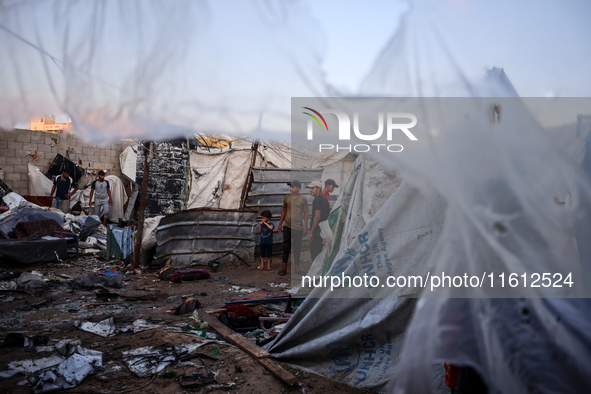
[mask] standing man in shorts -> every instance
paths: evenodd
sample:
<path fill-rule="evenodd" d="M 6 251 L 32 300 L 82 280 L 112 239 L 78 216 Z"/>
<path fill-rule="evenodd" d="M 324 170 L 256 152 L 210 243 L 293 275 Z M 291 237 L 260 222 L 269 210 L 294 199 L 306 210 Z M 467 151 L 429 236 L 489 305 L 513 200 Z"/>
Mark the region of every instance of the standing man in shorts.
<path fill-rule="evenodd" d="M 285 275 L 287 271 L 287 265 L 290 253 L 293 245 L 293 261 L 296 272 L 300 272 L 300 263 L 301 243 L 302 237 L 307 234 L 308 211 L 308 205 L 306 197 L 300 194 L 301 183 L 296 180 L 288 184 L 290 187 L 290 194 L 284 198 L 282 212 L 278 227 L 278 233 L 283 233 L 283 240 L 284 238 L 283 249 L 282 270 L 277 273 L 280 275 Z M 285 220 L 285 227 L 282 226 Z"/>
<path fill-rule="evenodd" d="M 95 206 L 95 212 L 99 217 L 103 217 L 103 225 L 106 225 L 106 221 L 108 217 L 110 210 L 110 205 L 113 205 L 110 189 L 109 183 L 105 179 L 105 173 L 102 169 L 98 173 L 98 179 L 92 182 L 91 187 L 91 191 L 89 201 L 89 205 L 92 206 L 93 202 L 93 195 L 95 198 L 94 204 Z"/>
<path fill-rule="evenodd" d="M 322 250 L 323 246 L 323 240 L 321 236 L 321 231 L 319 225 L 322 222 L 326 221 L 330 213 L 330 208 L 329 203 L 325 196 L 322 195 L 322 183 L 319 181 L 313 181 L 308 186 L 311 194 L 314 198 L 312 206 L 312 223 L 310 229 L 310 233 L 309 238 L 312 263 Z"/>

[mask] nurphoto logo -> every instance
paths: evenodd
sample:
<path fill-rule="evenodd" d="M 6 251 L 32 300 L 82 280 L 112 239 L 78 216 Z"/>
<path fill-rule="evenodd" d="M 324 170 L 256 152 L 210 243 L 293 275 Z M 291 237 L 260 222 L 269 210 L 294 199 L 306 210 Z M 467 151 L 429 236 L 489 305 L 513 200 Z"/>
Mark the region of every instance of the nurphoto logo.
<path fill-rule="evenodd" d="M 335 116 L 338 124 L 338 141 L 351 141 L 352 137 L 351 129 L 353 132 L 353 137 L 362 141 L 370 141 L 375 142 L 370 144 L 340 144 L 322 143 L 318 144 L 319 152 L 332 150 L 337 151 L 345 151 L 363 153 L 371 151 L 379 152 L 384 151 L 395 153 L 400 152 L 404 149 L 401 144 L 391 143 L 393 139 L 402 134 L 412 141 L 419 141 L 410 129 L 417 125 L 417 118 L 413 113 L 395 112 L 387 112 L 385 116 L 383 112 L 377 113 L 378 123 L 378 129 L 374 132 L 363 132 L 360 128 L 360 117 L 358 112 L 353 112 L 353 127 L 351 127 L 351 121 L 349 116 L 343 111 L 335 109 L 324 109 L 318 110 L 308 107 L 303 107 L 306 111 L 302 113 L 310 117 L 307 121 L 307 140 L 311 141 L 314 140 L 314 132 L 315 124 L 317 124 L 321 131 L 329 132 L 328 124 L 323 114 L 331 114 Z M 374 143 L 381 141 L 385 143 Z"/>

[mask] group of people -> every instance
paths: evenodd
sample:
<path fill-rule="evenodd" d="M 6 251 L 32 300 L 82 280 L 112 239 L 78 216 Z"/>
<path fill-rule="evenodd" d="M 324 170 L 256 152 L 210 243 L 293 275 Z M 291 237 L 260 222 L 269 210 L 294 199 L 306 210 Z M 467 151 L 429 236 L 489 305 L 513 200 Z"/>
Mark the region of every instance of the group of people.
<path fill-rule="evenodd" d="M 281 216 L 277 229 L 277 233 L 283 233 L 283 245 L 282 268 L 277 274 L 286 275 L 290 252 L 293 248 L 293 263 L 295 271 L 300 274 L 304 274 L 300 262 L 302 237 L 308 236 L 312 262 L 319 255 L 322 249 L 322 239 L 319 224 L 327 220 L 331 210 L 330 203 L 330 194 L 339 187 L 333 179 L 327 179 L 323 186 L 320 181 L 313 181 L 307 187 L 314 198 L 310 217 L 308 210 L 308 203 L 306 197 L 300 193 L 302 183 L 296 180 L 289 183 L 291 193 L 284 198 Z M 271 213 L 267 210 L 261 213 L 261 220 L 258 231 L 260 235 L 261 262 L 258 269 L 264 270 L 266 261 L 266 269 L 270 271 L 272 263 L 272 249 L 274 225 L 271 221 Z"/>
<path fill-rule="evenodd" d="M 113 203 L 109 183 L 105 178 L 105 171 L 99 170 L 97 179 L 91 183 L 91 190 L 89 200 L 89 206 L 95 205 L 95 212 L 102 220 L 105 225 L 110 211 L 110 207 Z M 62 212 L 66 214 L 70 213 L 70 197 L 78 190 L 78 186 L 76 180 L 70 177 L 69 171 L 63 168 L 62 175 L 56 177 L 53 183 L 52 189 L 50 195 L 52 199 L 55 192 L 56 205 Z"/>

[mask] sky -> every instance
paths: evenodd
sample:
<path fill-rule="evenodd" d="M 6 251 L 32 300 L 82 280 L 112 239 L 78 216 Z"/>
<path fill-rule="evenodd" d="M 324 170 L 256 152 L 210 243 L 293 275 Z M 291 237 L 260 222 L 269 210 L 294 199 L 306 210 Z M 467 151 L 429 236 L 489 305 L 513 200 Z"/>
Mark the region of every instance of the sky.
<path fill-rule="evenodd" d="M 591 56 L 590 2 L 569 0 L 477 1 L 458 0 L 374 1 L 331 0 L 267 1 L 201 1 L 155 2 L 42 0 L 32 1 L 0 1 L 0 45 L 12 55 L 0 58 L 0 126 L 26 125 L 28 116 L 57 113 L 59 122 L 71 117 L 79 133 L 89 140 L 106 142 L 121 137 L 164 136 L 197 132 L 211 132 L 289 139 L 291 97 L 358 96 L 469 96 L 489 68 L 502 67 L 520 95 L 530 97 L 591 97 L 591 78 L 587 77 Z"/>

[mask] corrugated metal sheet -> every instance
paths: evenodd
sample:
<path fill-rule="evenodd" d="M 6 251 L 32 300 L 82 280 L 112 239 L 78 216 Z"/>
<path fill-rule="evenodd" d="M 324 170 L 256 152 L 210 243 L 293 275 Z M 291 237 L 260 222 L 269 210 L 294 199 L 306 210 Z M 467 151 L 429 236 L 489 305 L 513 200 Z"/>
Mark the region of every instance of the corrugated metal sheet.
<path fill-rule="evenodd" d="M 210 261 L 228 252 L 234 252 L 247 261 L 252 261 L 254 258 L 257 212 L 245 210 L 229 210 L 209 208 L 196 208 L 169 215 L 161 219 L 156 235 L 157 241 L 157 246 L 155 259 L 162 263 L 170 259 L 173 266 L 205 265 Z M 237 260 L 235 256 L 229 255 L 222 262 Z"/>
<path fill-rule="evenodd" d="M 245 202 L 245 209 L 256 209 L 259 213 L 258 220 L 260 220 L 260 212 L 268 209 L 273 215 L 272 221 L 275 225 L 277 229 L 281 215 L 283 201 L 286 195 L 290 193 L 288 184 L 292 179 L 302 182 L 301 194 L 307 197 L 310 209 L 313 200 L 306 185 L 315 180 L 322 180 L 323 169 L 305 170 L 282 168 L 252 167 L 253 181 L 249 192 Z M 280 252 L 284 237 L 275 230 L 273 234 L 274 253 Z M 303 247 L 307 249 L 307 244 L 304 239 Z M 257 235 L 256 240 L 257 246 L 259 243 L 259 238 Z"/>
<path fill-rule="evenodd" d="M 273 214 L 273 218 L 278 221 L 280 217 L 282 209 L 282 205 L 284 197 L 289 194 L 289 186 L 286 184 L 293 179 L 302 182 L 301 194 L 307 197 L 310 206 L 313 200 L 305 186 L 315 180 L 321 180 L 323 169 L 304 170 L 280 168 L 252 167 L 253 181 L 245 203 L 245 209 L 255 209 L 261 212 L 267 208 Z"/>

